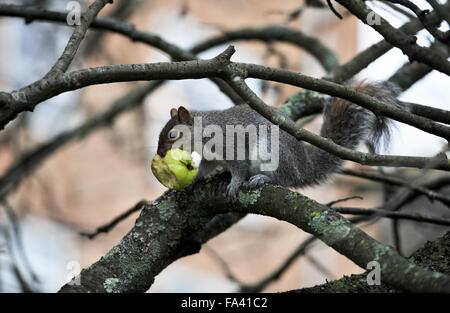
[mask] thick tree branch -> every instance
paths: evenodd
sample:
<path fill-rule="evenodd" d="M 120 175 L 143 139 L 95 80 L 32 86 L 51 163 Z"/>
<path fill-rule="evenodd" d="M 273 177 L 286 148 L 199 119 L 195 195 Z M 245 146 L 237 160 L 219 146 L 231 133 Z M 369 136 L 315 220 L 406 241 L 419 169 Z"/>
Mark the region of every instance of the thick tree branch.
<path fill-rule="evenodd" d="M 128 23 L 109 18 L 96 18 L 91 25 L 92 28 L 110 31 L 121 34 L 136 42 L 143 42 L 169 54 L 173 59 L 179 61 L 196 59 L 195 53 L 199 53 L 216 45 L 225 43 L 234 40 L 261 40 L 266 42 L 277 41 L 282 41 L 289 42 L 308 51 L 328 70 L 329 70 L 339 65 L 336 55 L 329 49 L 316 39 L 292 28 L 276 26 L 269 26 L 257 28 L 249 28 L 230 32 L 223 35 L 196 45 L 190 51 L 186 51 L 173 44 L 169 43 L 158 36 L 153 34 L 137 30 L 133 24 Z M 0 15 L 6 16 L 25 17 L 27 21 L 40 20 L 66 23 L 66 14 L 62 12 L 49 11 L 37 8 L 12 5 L 0 5 Z M 235 104 L 239 104 L 243 101 L 219 78 L 211 78 L 221 90 L 230 97 Z"/>
<path fill-rule="evenodd" d="M 120 34 L 131 39 L 135 42 L 142 42 L 154 47 L 168 54 L 176 61 L 192 60 L 197 59 L 195 55 L 216 46 L 238 40 L 259 40 L 268 43 L 275 41 L 288 42 L 305 50 L 318 60 L 321 65 L 328 71 L 339 65 L 338 59 L 334 52 L 324 45 L 317 39 L 293 28 L 281 26 L 269 26 L 249 28 L 245 28 L 227 32 L 214 38 L 206 40 L 196 45 L 188 51 L 184 50 L 177 46 L 166 41 L 159 36 L 154 34 L 138 30 L 133 24 L 110 18 L 101 18 L 97 17 L 90 26 L 94 29 L 109 31 Z M 67 14 L 63 12 L 51 11 L 38 8 L 7 4 L 0 5 L 0 16 L 4 16 L 21 17 L 26 18 L 28 22 L 36 20 L 66 23 L 66 18 Z"/>
<path fill-rule="evenodd" d="M 42 80 L 11 93 L 10 100 L 19 111 L 30 110 L 38 103 L 64 92 L 96 84 L 142 80 L 176 79 L 193 79 L 217 77 L 224 77 L 225 72 L 244 78 L 249 77 L 275 81 L 317 91 L 348 100 L 364 107 L 379 115 L 383 115 L 408 124 L 430 133 L 440 136 L 446 139 L 450 138 L 450 128 L 426 118 L 415 115 L 394 106 L 388 105 L 372 97 L 358 92 L 352 88 L 286 70 L 267 67 L 259 65 L 242 63 L 235 63 L 228 60 L 222 54 L 212 59 L 178 62 L 166 62 L 147 64 L 136 64 L 109 66 L 74 71 L 60 76 Z M 12 116 L 4 116 L 7 121 Z"/>
<path fill-rule="evenodd" d="M 302 293 L 386 293 L 397 293 L 402 291 L 385 284 L 368 286 L 367 281 L 367 273 L 361 274 L 346 276 L 340 279 L 312 287 L 289 291 L 289 292 Z M 432 242 L 427 242 L 424 247 L 420 248 L 409 257 L 409 261 L 434 271 L 439 271 L 448 275 L 450 274 L 450 232 L 447 232 L 444 236 Z"/>
<path fill-rule="evenodd" d="M 185 240 L 198 230 L 204 222 L 217 214 L 232 212 L 262 214 L 286 221 L 316 236 L 332 248 L 349 258 L 364 269 L 370 261 L 380 262 L 383 281 L 402 290 L 416 292 L 450 292 L 450 277 L 436 272 L 427 271 L 399 256 L 395 250 L 378 242 L 330 208 L 280 186 L 266 185 L 260 189 L 247 192 L 241 190 L 236 204 L 232 205 L 226 200 L 225 193 L 228 176 L 222 176 L 200 182 L 189 192 L 168 191 L 151 205 L 144 208 L 135 225 L 126 236 L 99 261 L 82 271 L 80 275 L 81 285 L 66 285 L 61 288 L 60 292 L 144 292 L 150 287 L 156 275 L 168 265 L 181 256 L 179 250 Z"/>

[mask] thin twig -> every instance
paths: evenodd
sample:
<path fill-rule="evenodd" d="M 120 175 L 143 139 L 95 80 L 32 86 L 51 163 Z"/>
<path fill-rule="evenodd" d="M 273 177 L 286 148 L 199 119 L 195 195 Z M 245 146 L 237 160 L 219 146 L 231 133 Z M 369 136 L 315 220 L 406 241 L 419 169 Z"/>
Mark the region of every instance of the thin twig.
<path fill-rule="evenodd" d="M 332 0 L 327 0 L 327 2 L 328 6 L 333 13 L 340 19 L 343 19 L 342 15 L 338 12 L 337 11 L 334 7 L 331 1 Z"/>
<path fill-rule="evenodd" d="M 327 206 L 331 207 L 336 204 L 339 203 L 350 200 L 356 199 L 363 200 L 363 197 L 359 196 L 350 196 L 345 198 L 332 201 L 326 204 Z"/>
<path fill-rule="evenodd" d="M 89 232 L 81 232 L 80 235 L 88 238 L 89 239 L 93 239 L 98 235 L 101 233 L 107 233 L 112 229 L 119 223 L 134 213 L 142 209 L 142 207 L 146 205 L 150 205 L 151 203 L 145 200 L 141 200 L 134 206 L 121 214 L 108 223 L 99 227 L 93 232 L 87 233 Z"/>
<path fill-rule="evenodd" d="M 384 174 L 382 175 L 372 171 L 357 171 L 349 169 L 341 169 L 340 173 L 347 175 L 366 179 L 378 182 L 394 185 L 400 186 L 404 186 L 408 188 L 426 196 L 431 200 L 438 200 L 442 202 L 448 206 L 450 206 L 450 195 L 443 194 L 422 186 L 417 186 L 406 180 Z M 450 181 L 450 176 L 448 178 Z"/>
<path fill-rule="evenodd" d="M 370 215 L 374 217 L 377 216 L 390 218 L 395 219 L 401 219 L 410 220 L 418 222 L 422 222 L 446 226 L 450 226 L 450 219 L 446 219 L 442 218 L 425 216 L 420 214 L 413 214 L 404 212 L 392 211 L 380 209 L 373 209 L 341 207 L 332 208 L 341 214 L 364 215 Z"/>

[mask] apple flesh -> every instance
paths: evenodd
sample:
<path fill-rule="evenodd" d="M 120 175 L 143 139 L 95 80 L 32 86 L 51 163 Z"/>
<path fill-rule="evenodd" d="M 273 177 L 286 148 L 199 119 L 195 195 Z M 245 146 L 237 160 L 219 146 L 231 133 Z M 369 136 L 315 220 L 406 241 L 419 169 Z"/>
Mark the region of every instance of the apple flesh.
<path fill-rule="evenodd" d="M 163 159 L 157 153 L 152 161 L 151 166 L 153 174 L 158 180 L 160 182 L 169 189 L 182 190 L 191 183 L 197 174 L 197 167 L 192 159 L 191 155 L 189 152 L 178 149 L 174 149 L 168 151 Z"/>

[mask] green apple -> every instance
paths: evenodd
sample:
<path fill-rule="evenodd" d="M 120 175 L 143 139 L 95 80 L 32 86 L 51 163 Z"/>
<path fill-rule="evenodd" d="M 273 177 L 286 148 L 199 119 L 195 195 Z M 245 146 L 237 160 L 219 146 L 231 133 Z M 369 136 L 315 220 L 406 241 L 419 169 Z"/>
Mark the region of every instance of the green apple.
<path fill-rule="evenodd" d="M 157 153 L 152 161 L 151 166 L 153 174 L 162 184 L 168 188 L 178 190 L 182 190 L 191 183 L 197 174 L 197 166 L 195 165 L 189 152 L 178 149 L 174 149 L 168 151 L 163 159 Z"/>

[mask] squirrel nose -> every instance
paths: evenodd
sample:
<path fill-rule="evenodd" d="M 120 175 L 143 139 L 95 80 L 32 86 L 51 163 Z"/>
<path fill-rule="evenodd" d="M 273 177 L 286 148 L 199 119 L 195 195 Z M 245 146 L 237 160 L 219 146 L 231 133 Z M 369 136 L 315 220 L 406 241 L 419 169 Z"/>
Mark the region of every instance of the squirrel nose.
<path fill-rule="evenodd" d="M 161 157 L 165 157 L 166 154 L 168 150 L 166 147 L 158 147 L 157 152 L 157 154 L 161 156 Z"/>

